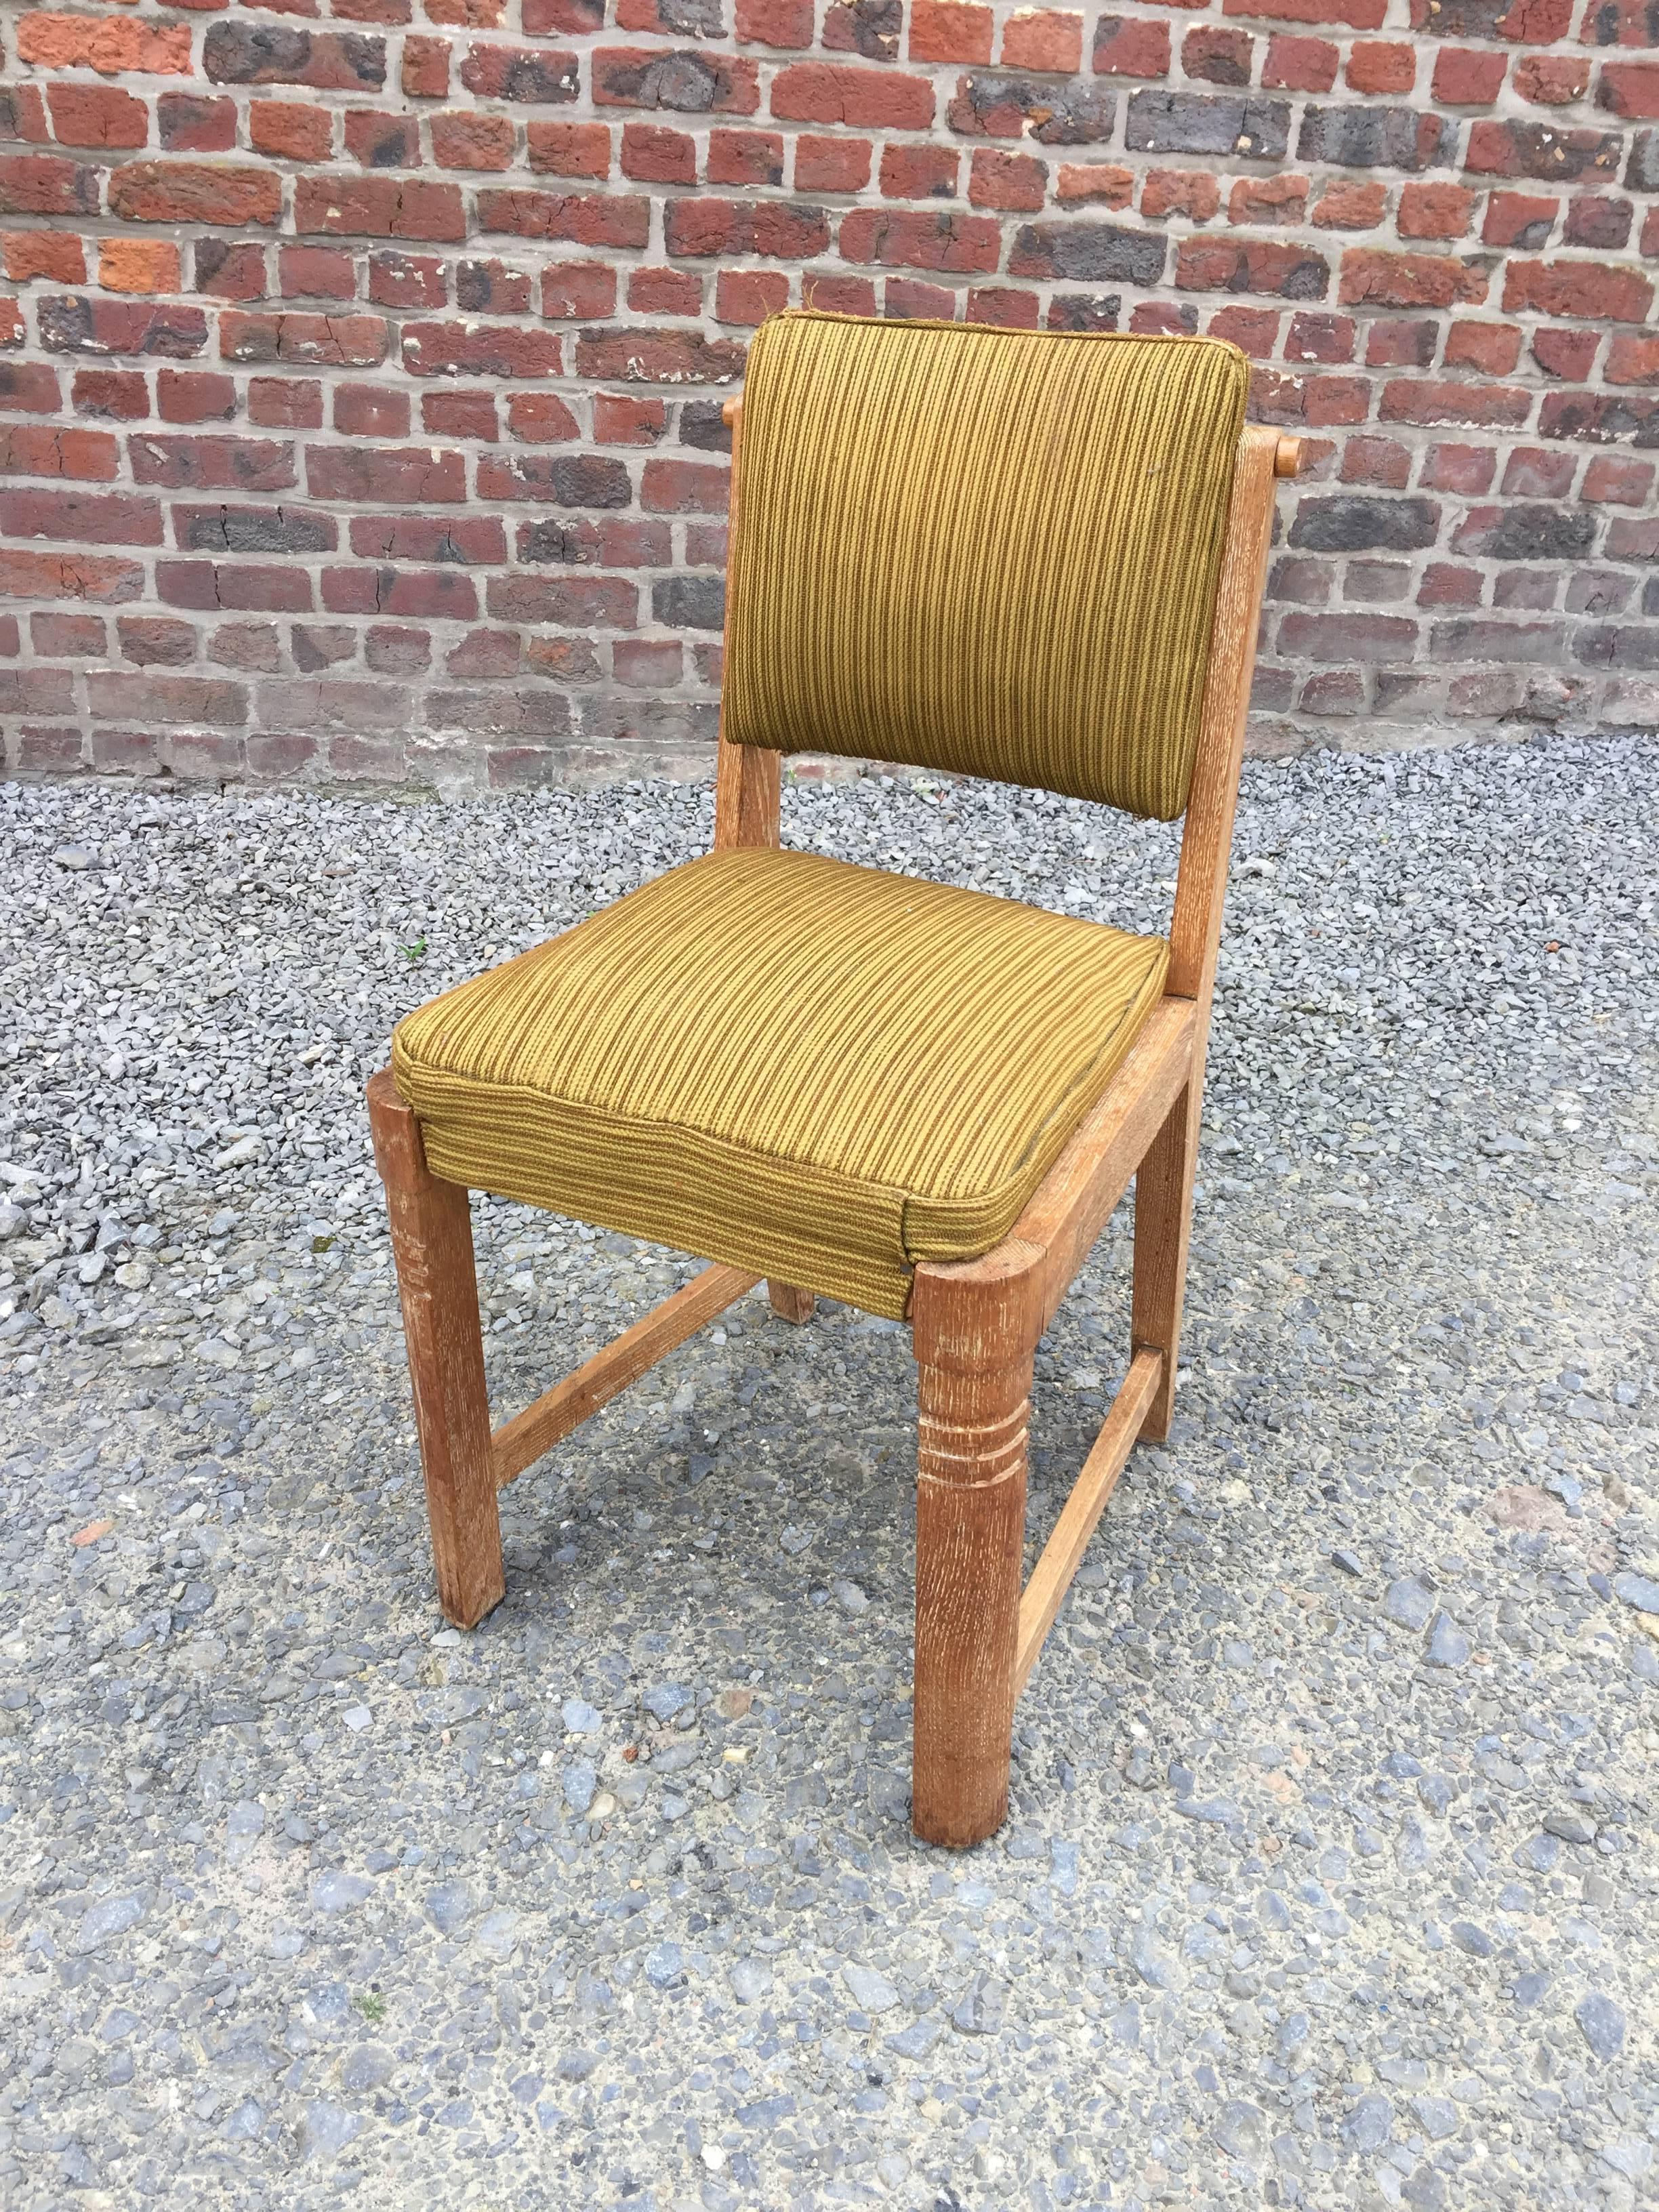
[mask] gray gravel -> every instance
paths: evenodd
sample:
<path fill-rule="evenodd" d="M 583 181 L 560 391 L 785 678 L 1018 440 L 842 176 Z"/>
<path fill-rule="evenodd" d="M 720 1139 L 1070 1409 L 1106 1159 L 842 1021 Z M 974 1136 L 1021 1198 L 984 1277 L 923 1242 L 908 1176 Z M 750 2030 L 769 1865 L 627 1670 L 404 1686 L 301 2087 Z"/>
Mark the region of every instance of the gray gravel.
<path fill-rule="evenodd" d="M 477 1634 L 447 1630 L 433 1606 L 396 1309 L 360 1097 L 398 1013 L 489 959 L 562 927 L 707 841 L 708 793 L 666 787 L 443 806 L 72 787 L 0 788 L 6 866 L 0 923 L 0 1443 L 4 1503 L 0 1656 L 0 2198 L 8 2207 L 250 2205 L 971 2208 L 1282 2204 L 1629 2208 L 1656 2191 L 1655 1682 L 1659 1681 L 1659 1502 L 1654 1449 L 1659 754 L 1620 743 L 1254 767 L 1248 774 L 1215 1036 L 1182 1407 L 1171 1447 L 1136 1456 L 1021 1705 L 1010 1825 L 965 1858 L 919 1848 L 906 1831 L 913 1385 L 902 1331 L 833 1305 L 793 1332 L 751 1299 L 612 1407 L 506 1498 L 509 1599 Z M 871 781 L 790 793 L 792 840 L 1150 927 L 1167 914 L 1175 839 L 1063 801 Z M 500 1204 L 476 1208 L 494 1393 L 510 1409 L 684 1274 L 674 1256 Z M 1032 1534 L 1051 1522 L 1124 1359 L 1127 1237 L 1104 1240 L 1040 1356 Z"/>

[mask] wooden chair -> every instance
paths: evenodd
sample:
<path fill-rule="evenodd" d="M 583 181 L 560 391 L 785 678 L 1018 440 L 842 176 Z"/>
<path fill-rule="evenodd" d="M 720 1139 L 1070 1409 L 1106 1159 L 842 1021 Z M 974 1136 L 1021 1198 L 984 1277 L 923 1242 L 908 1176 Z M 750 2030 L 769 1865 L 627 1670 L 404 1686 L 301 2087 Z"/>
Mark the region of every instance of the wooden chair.
<path fill-rule="evenodd" d="M 804 1322 L 819 1291 L 905 1314 L 920 1370 L 912 1823 L 924 1840 L 963 1848 L 993 1833 L 1006 1817 L 1013 1708 L 1132 1446 L 1168 1435 L 1176 1379 L 1205 1053 L 1275 478 L 1297 473 L 1297 441 L 1243 424 L 1243 358 L 1211 341 L 1038 335 L 787 314 L 757 339 L 744 396 L 727 402 L 735 478 L 726 696 L 718 766 L 714 854 L 771 884 L 775 871 L 842 866 L 778 853 L 781 753 L 805 746 L 1019 779 L 1186 819 L 1168 945 L 1134 939 L 1162 985 L 1122 1015 L 1109 1079 L 1073 1088 L 1044 1121 L 1040 1169 L 1009 1224 L 957 1256 L 852 1261 L 823 1225 L 799 1239 L 743 1191 L 722 1213 L 707 1188 L 750 1172 L 739 1147 L 689 1176 L 665 1125 L 666 1166 L 629 1164 L 651 1148 L 634 1129 L 619 1168 L 607 1126 L 514 1073 L 530 1028 L 599 1023 L 526 995 L 538 976 L 572 976 L 587 933 L 655 896 L 718 864 L 696 861 L 400 1024 L 401 1057 L 368 1085 L 374 1145 L 390 1211 L 441 1604 L 451 1621 L 471 1627 L 504 1595 L 496 1494 L 591 1413 L 766 1275 L 775 1312 Z M 468 1182 L 699 1252 L 716 1262 L 525 1411 L 491 1432 L 466 1190 Z M 1036 1345 L 1130 1180 L 1135 1183 L 1132 1342 L 1127 1375 L 1030 1581 L 1021 1591 L 1028 1414 Z M 1003 1099 L 966 1085 L 961 1111 L 978 1127 Z M 863 891 L 902 880 L 851 869 L 822 882 Z M 469 1006 L 507 1029 L 466 1042 Z M 1045 917 L 1069 933 L 1101 926 Z"/>

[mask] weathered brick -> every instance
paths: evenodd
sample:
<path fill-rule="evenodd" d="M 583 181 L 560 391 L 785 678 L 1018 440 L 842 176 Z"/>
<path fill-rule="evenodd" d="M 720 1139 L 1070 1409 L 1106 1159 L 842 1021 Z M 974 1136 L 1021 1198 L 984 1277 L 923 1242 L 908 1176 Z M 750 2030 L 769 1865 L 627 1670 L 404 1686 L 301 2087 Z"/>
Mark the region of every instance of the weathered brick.
<path fill-rule="evenodd" d="M 539 378 L 560 374 L 562 365 L 562 340 L 556 332 L 512 325 L 416 323 L 404 326 L 401 356 L 405 372 L 416 376 L 483 376 L 503 379 Z"/>
<path fill-rule="evenodd" d="M 548 122 L 532 119 L 526 129 L 527 159 L 531 169 L 545 173 L 587 179 L 603 179 L 609 175 L 611 136 L 609 125 L 595 123 Z"/>
<path fill-rule="evenodd" d="M 1339 299 L 1343 305 L 1369 304 L 1389 307 L 1449 307 L 1455 304 L 1483 302 L 1486 295 L 1488 279 L 1485 270 L 1448 256 L 1389 252 L 1381 249 L 1352 248 L 1343 252 L 1339 279 Z"/>
<path fill-rule="evenodd" d="M 1024 225 L 1017 232 L 1008 253 L 1008 270 L 1013 276 L 1080 282 L 1121 281 L 1141 286 L 1154 286 L 1164 277 L 1168 250 L 1164 239 L 1108 223 L 1076 221 Z"/>
<path fill-rule="evenodd" d="M 908 54 L 912 61 L 968 64 L 988 63 L 993 56 L 994 9 L 974 0 L 910 0 Z"/>
<path fill-rule="evenodd" d="M 1081 66 L 1084 21 L 1081 12 L 1043 7 L 1017 8 L 1005 21 L 1000 59 L 1006 67 L 1063 74 L 1073 72 Z"/>
<path fill-rule="evenodd" d="M 543 271 L 540 303 L 541 313 L 550 319 L 602 320 L 614 314 L 617 297 L 617 271 L 604 264 L 582 261 L 550 266 Z"/>
<path fill-rule="evenodd" d="M 1509 64 L 1508 56 L 1480 50 L 1442 48 L 1437 55 L 1432 82 L 1432 96 L 1438 104 L 1449 106 L 1492 105 L 1499 95 Z"/>
<path fill-rule="evenodd" d="M 780 134 L 716 127 L 709 132 L 706 178 L 710 184 L 771 186 L 782 185 L 784 172 L 784 141 Z"/>
<path fill-rule="evenodd" d="M 741 378 L 744 349 L 732 341 L 705 339 L 691 331 L 617 329 L 580 333 L 576 341 L 576 372 L 579 376 L 608 381 L 664 382 L 675 385 L 695 382 L 726 383 Z"/>
<path fill-rule="evenodd" d="M 1281 617 L 1276 639 L 1278 651 L 1314 661 L 1369 665 L 1411 661 L 1419 630 L 1414 619 L 1396 616 L 1297 612 Z"/>
<path fill-rule="evenodd" d="M 332 550 L 337 542 L 337 525 L 332 517 L 320 512 L 288 506 L 260 508 L 177 505 L 172 510 L 174 541 L 181 550 L 228 554 L 285 554 L 299 556 Z"/>
<path fill-rule="evenodd" d="M 596 104 L 689 112 L 754 113 L 759 106 L 758 65 L 752 60 L 689 50 L 666 53 L 647 49 L 598 48 L 592 54 L 592 97 Z M 775 84 L 773 106 L 775 114 L 787 112 L 778 107 Z M 793 72 L 787 70 L 780 74 L 779 83 Z"/>
<path fill-rule="evenodd" d="M 1233 185 L 1228 202 L 1229 222 L 1240 225 L 1267 223 L 1299 224 L 1305 216 L 1309 187 L 1308 179 L 1292 173 L 1267 178 L 1242 178 Z"/>
<path fill-rule="evenodd" d="M 507 234 L 546 240 L 636 250 L 645 246 L 649 235 L 651 203 L 647 198 L 594 193 L 560 195 L 520 189 L 490 189 L 479 191 L 477 202 L 478 228 L 487 234 Z"/>
<path fill-rule="evenodd" d="M 99 204 L 99 172 L 66 158 L 52 155 L 0 155 L 0 215 L 76 216 L 96 214 Z"/>
<path fill-rule="evenodd" d="M 1455 139 L 1455 126 L 1443 118 L 1408 107 L 1355 107 L 1310 106 L 1304 116 L 1296 145 L 1298 160 L 1358 167 L 1388 167 L 1415 172 L 1449 161 Z"/>
<path fill-rule="evenodd" d="M 41 346 L 48 351 L 185 359 L 200 353 L 206 344 L 207 322 L 203 309 L 179 302 L 89 298 L 83 295 L 46 295 L 38 304 L 37 319 Z"/>
<path fill-rule="evenodd" d="M 947 111 L 950 129 L 963 136 L 1016 138 L 1026 135 L 1044 144 L 1082 144 L 1110 141 L 1116 131 L 1117 98 L 1112 88 L 1072 84 L 1055 86 L 1051 81 L 1030 76 L 1004 76 L 975 73 L 962 77 Z"/>
<path fill-rule="evenodd" d="M 1634 270 L 1577 262 L 1547 263 L 1511 260 L 1506 267 L 1503 303 L 1506 312 L 1528 311 L 1564 318 L 1639 324 L 1648 317 L 1654 298 L 1653 281 Z"/>
<path fill-rule="evenodd" d="M 1061 164 L 1058 172 L 1054 193 L 1060 204 L 1094 203 L 1121 210 L 1131 205 L 1136 180 L 1133 172 L 1126 167 L 1109 164 Z M 1009 156 L 1004 158 L 1016 161 L 1024 157 Z"/>
<path fill-rule="evenodd" d="M 890 144 L 884 150 L 878 176 L 879 189 L 884 198 L 906 199 L 931 198 L 954 198 L 959 157 L 953 148 Z"/>
<path fill-rule="evenodd" d="M 350 384 L 336 386 L 332 395 L 332 426 L 337 430 L 352 436 L 405 437 L 410 429 L 410 410 L 408 393 L 387 386 Z"/>
<path fill-rule="evenodd" d="M 1303 497 L 1287 541 L 1295 548 L 1327 552 L 1346 552 L 1377 548 L 1401 550 L 1421 550 L 1436 543 L 1442 514 L 1437 502 L 1423 497 L 1392 499 L 1344 495 Z"/>
<path fill-rule="evenodd" d="M 302 312 L 246 313 L 227 309 L 221 313 L 219 325 L 221 357 L 242 364 L 264 364 L 279 362 L 321 366 L 371 367 L 385 359 L 388 343 L 387 325 L 381 317 L 366 314 L 327 315 Z"/>
<path fill-rule="evenodd" d="M 0 231 L 0 264 L 10 282 L 21 285 L 37 278 L 69 285 L 81 284 L 87 278 L 85 256 L 81 239 L 74 234 L 40 229 Z"/>
<path fill-rule="evenodd" d="M 460 453 L 422 448 L 392 449 L 312 446 L 306 455 L 307 488 L 313 497 L 362 504 L 445 504 L 463 502 L 467 496 L 465 458 Z"/>
<path fill-rule="evenodd" d="M 1543 124 L 1483 119 L 1472 124 L 1463 166 L 1470 174 L 1532 178 L 1553 182 L 1574 181 L 1586 177 L 1611 179 L 1616 173 L 1624 143 L 1618 133 L 1583 129 L 1560 129 Z"/>
<path fill-rule="evenodd" d="M 471 46 L 460 66 L 459 77 L 463 88 L 477 96 L 521 105 L 568 104 L 580 95 L 580 67 L 574 53 L 540 49 L 479 44 Z M 629 103 L 647 106 L 683 104 L 671 100 L 645 100 Z M 596 99 L 601 96 L 597 87 L 597 70 L 601 57 L 596 53 Z M 675 62 L 683 57 L 658 58 Z"/>
<path fill-rule="evenodd" d="M 148 239 L 107 239 L 100 241 L 97 282 L 105 289 L 142 295 L 177 292 L 181 283 L 179 248 L 173 241 Z"/>
<path fill-rule="evenodd" d="M 971 160 L 968 197 L 972 206 L 1006 212 L 1036 212 L 1044 206 L 1048 179 L 1047 166 L 1032 157 L 986 149 L 975 150 Z M 1066 193 L 1062 181 L 1060 198 L 1091 197 L 1086 192 Z M 1127 193 L 1114 203 L 1126 205 Z"/>
<path fill-rule="evenodd" d="M 771 86 L 770 112 L 780 119 L 869 128 L 927 129 L 933 115 L 933 88 L 927 78 L 823 63 L 793 64 L 780 70 Z"/>
<path fill-rule="evenodd" d="M 155 413 L 161 421 L 181 423 L 231 420 L 238 412 L 238 397 L 234 378 L 216 373 L 179 370 L 164 366 L 157 374 Z"/>
<path fill-rule="evenodd" d="M 1475 369 L 1489 376 L 1502 377 L 1513 374 L 1519 360 L 1523 332 L 1516 326 L 1461 320 L 1454 323 L 1447 335 L 1443 360 L 1448 368 L 1460 367 Z"/>
<path fill-rule="evenodd" d="M 1244 241 L 1229 237 L 1183 240 L 1178 247 L 1173 281 L 1176 289 L 1270 294 L 1288 299 L 1318 300 L 1327 295 L 1331 271 L 1326 260 L 1311 248 L 1274 241 Z"/>
<path fill-rule="evenodd" d="M 1455 422 L 1512 427 L 1524 423 L 1530 411 L 1533 395 L 1523 388 L 1494 384 L 1470 385 L 1395 378 L 1384 384 L 1378 405 L 1379 421 L 1428 425 Z"/>
<path fill-rule="evenodd" d="M 131 149 L 145 145 L 149 137 L 149 110 L 144 102 L 114 87 L 58 83 L 48 88 L 47 100 L 53 137 L 61 144 L 79 148 Z"/>
<path fill-rule="evenodd" d="M 1000 228 L 992 218 L 954 213 L 905 212 L 857 208 L 842 218 L 838 246 L 842 258 L 867 264 L 919 268 L 945 274 L 994 271 L 1000 252 Z M 1019 258 L 1032 233 L 1022 230 L 1010 256 L 1011 273 L 1030 274 Z"/>
<path fill-rule="evenodd" d="M 118 447 L 113 434 L 73 427 L 29 423 L 0 426 L 0 474 L 107 482 L 112 482 L 118 474 Z"/>
<path fill-rule="evenodd" d="M 382 38 L 362 33 L 314 32 L 295 27 L 221 20 L 208 27 L 203 43 L 203 72 L 212 82 L 237 84 L 293 83 L 319 90 L 350 91 L 381 88 L 386 80 L 386 40 Z"/>
<path fill-rule="evenodd" d="M 1109 15 L 1101 16 L 1097 24 L 1091 63 L 1095 72 L 1146 79 L 1158 79 L 1169 75 L 1171 56 L 1170 32 L 1168 24 Z"/>
<path fill-rule="evenodd" d="M 1188 78 L 1230 86 L 1248 86 L 1251 83 L 1256 42 L 1249 33 L 1219 25 L 1200 24 L 1187 32 L 1182 44 L 1182 68 Z"/>
<path fill-rule="evenodd" d="M 151 21 L 41 10 L 20 15 L 16 23 L 15 43 L 18 58 L 45 68 L 86 67 L 103 74 L 189 75 L 191 67 L 191 33 L 188 25 L 162 25 Z"/>
<path fill-rule="evenodd" d="M 459 241 L 466 235 L 465 210 L 459 186 L 428 179 L 368 175 L 355 177 L 301 177 L 295 186 L 295 228 L 302 234 Z"/>
<path fill-rule="evenodd" d="M 275 173 L 259 168 L 175 161 L 154 161 L 126 164 L 111 174 L 107 204 L 112 216 L 138 222 L 201 223 L 216 227 L 274 226 L 280 217 L 282 204 L 281 179 Z"/>
<path fill-rule="evenodd" d="M 237 102 L 233 100 L 203 100 L 195 93 L 163 93 L 155 103 L 155 133 L 165 153 L 228 153 L 237 141 Z"/>

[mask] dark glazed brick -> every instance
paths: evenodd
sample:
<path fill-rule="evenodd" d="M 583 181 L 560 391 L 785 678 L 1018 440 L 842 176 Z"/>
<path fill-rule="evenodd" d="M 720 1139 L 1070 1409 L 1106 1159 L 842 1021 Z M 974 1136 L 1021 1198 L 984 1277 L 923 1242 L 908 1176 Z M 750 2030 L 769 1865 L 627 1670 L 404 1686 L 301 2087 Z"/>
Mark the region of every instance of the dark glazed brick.
<path fill-rule="evenodd" d="M 1107 224 L 1056 222 L 1023 226 L 1016 234 L 1009 256 L 1010 275 L 1079 282 L 1120 281 L 1147 288 L 1161 282 L 1168 249 L 1163 238 Z"/>
<path fill-rule="evenodd" d="M 1384 167 L 1414 172 L 1449 161 L 1455 144 L 1456 125 L 1452 122 L 1405 107 L 1314 107 L 1305 112 L 1297 141 L 1297 159 L 1358 167 Z"/>
<path fill-rule="evenodd" d="M 1498 560 L 1580 559 L 1589 553 L 1594 540 L 1597 519 L 1593 512 L 1582 507 L 1552 505 L 1517 505 L 1500 509 L 1481 508 L 1470 514 L 1454 533 L 1454 549 L 1459 552 Z"/>
<path fill-rule="evenodd" d="M 1132 94 L 1128 105 L 1124 143 L 1133 150 L 1236 155 L 1252 160 L 1282 160 L 1288 151 L 1291 107 L 1288 102 L 1261 99 L 1233 99 L 1143 89 Z"/>
<path fill-rule="evenodd" d="M 724 418 L 723 402 L 696 400 L 685 403 L 679 410 L 679 443 L 701 450 L 731 453 L 733 436 Z"/>
<path fill-rule="evenodd" d="M 1085 82 L 970 74 L 963 78 L 959 93 L 950 103 L 950 128 L 964 136 L 1016 138 L 1025 135 L 1042 144 L 1079 144 L 1109 142 L 1116 128 L 1118 97 L 1110 87 L 1094 87 Z"/>
<path fill-rule="evenodd" d="M 724 625 L 725 583 L 720 577 L 678 574 L 656 580 L 651 592 L 654 619 L 668 627 L 717 631 Z"/>
<path fill-rule="evenodd" d="M 380 89 L 386 79 L 385 40 L 349 33 L 317 33 L 283 27 L 221 21 L 210 25 L 204 40 L 203 61 L 205 75 L 214 82 L 242 84 L 299 83 L 317 89 Z"/>
<path fill-rule="evenodd" d="M 1348 495 L 1302 499 L 1288 540 L 1293 547 L 1326 552 L 1349 551 L 1382 548 L 1395 550 L 1421 550 L 1435 544 L 1442 511 L 1434 501 L 1419 498 L 1389 499 Z"/>
<path fill-rule="evenodd" d="M 298 555 L 334 550 L 338 531 L 333 518 L 313 512 L 293 509 L 219 509 L 183 508 L 175 510 L 175 532 L 179 544 L 186 550 L 221 553 L 285 553 Z"/>

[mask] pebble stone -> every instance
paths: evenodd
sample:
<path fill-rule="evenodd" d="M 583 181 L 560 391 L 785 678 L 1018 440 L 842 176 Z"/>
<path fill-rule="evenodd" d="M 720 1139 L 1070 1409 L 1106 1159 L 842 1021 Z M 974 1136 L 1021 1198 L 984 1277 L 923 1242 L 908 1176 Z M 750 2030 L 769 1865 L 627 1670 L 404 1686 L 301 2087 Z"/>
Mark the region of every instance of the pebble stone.
<path fill-rule="evenodd" d="M 88 785 L 0 787 L 0 2202 L 12 2208 L 629 2208 L 646 2212 L 1434 2206 L 1635 2212 L 1655 2190 L 1656 2087 L 1656 1256 L 1659 1256 L 1659 753 L 1646 741 L 1310 759 L 1247 770 L 1210 1060 L 1180 1397 L 1170 1443 L 1133 1456 L 1018 1709 L 1007 1826 L 959 1857 L 908 1833 L 915 1392 L 904 1332 L 826 1301 L 797 1329 L 751 1295 L 502 1493 L 507 1599 L 476 1632 L 446 1628 L 434 1605 L 395 1291 L 361 1097 L 400 1013 L 706 846 L 709 793 L 667 784 L 455 804 Z M 876 776 L 787 792 L 789 842 L 1149 930 L 1168 919 L 1176 833 L 1057 799 Z M 690 1263 L 636 1241 L 483 1199 L 473 1207 L 491 1394 L 503 1417 L 686 1279 Z M 1037 1350 L 1028 1567 L 1099 1424 L 1129 1344 L 1126 1208 Z"/>

